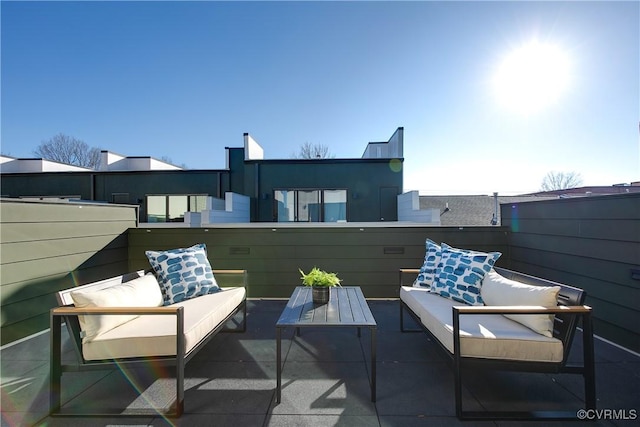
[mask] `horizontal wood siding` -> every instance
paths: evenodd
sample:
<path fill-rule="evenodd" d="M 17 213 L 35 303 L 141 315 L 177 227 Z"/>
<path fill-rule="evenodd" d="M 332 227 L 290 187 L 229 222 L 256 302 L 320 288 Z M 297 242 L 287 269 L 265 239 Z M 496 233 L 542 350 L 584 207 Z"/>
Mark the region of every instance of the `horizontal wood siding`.
<path fill-rule="evenodd" d="M 64 203 L 32 202 L 3 199 L 0 203 L 0 294 L 1 340 L 4 344 L 45 329 L 49 327 L 49 310 L 56 305 L 55 292 L 61 289 L 125 273 L 128 268 L 128 243 L 127 230 L 137 225 L 136 206 L 103 205 L 83 203 Z"/>
<path fill-rule="evenodd" d="M 290 227 L 278 227 L 275 223 L 273 227 L 217 228 L 148 228 L 131 229 L 129 233 L 130 270 L 144 269 L 150 267 L 145 255 L 145 250 L 160 250 L 190 246 L 197 243 L 207 244 L 209 258 L 214 269 L 248 269 L 249 297 L 289 297 L 295 286 L 300 284 L 299 268 L 307 271 L 315 266 L 338 273 L 345 286 L 361 286 L 366 297 L 398 297 L 398 269 L 403 268 L 419 268 L 424 260 L 426 238 L 460 247 L 479 250 L 497 250 L 505 254 L 498 264 L 508 267 L 507 231 L 499 227 L 377 227 L 317 227 L 312 226 Z"/>
<path fill-rule="evenodd" d="M 511 230 L 509 242 L 512 266 L 515 270 L 583 288 L 588 292 L 587 302 L 594 310 L 595 333 L 635 351 L 640 351 L 640 280 L 633 280 L 631 270 L 640 268 L 640 194 L 631 194 L 585 197 L 501 205 L 502 224 Z"/>

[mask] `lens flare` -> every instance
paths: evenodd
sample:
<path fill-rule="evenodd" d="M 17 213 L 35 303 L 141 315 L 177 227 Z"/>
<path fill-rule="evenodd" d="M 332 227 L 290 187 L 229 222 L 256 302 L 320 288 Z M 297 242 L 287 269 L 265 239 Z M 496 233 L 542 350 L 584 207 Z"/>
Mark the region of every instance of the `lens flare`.
<path fill-rule="evenodd" d="M 389 163 L 389 169 L 390 167 L 391 171 L 396 172 L 396 173 L 401 172 L 402 168 L 402 162 L 398 159 L 391 159 Z"/>

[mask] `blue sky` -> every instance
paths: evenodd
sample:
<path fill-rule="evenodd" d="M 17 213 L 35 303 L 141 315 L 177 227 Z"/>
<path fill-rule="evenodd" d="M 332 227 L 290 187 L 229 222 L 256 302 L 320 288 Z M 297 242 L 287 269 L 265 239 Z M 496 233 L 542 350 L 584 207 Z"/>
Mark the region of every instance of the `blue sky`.
<path fill-rule="evenodd" d="M 537 191 L 547 171 L 580 172 L 584 185 L 607 185 L 640 181 L 640 7 L 638 2 L 455 2 L 11 2 L 1 1 L 2 154 L 29 158 L 39 143 L 61 132 L 100 148 L 131 156 L 167 157 L 194 170 L 224 168 L 224 147 L 240 147 L 246 131 L 264 148 L 266 159 L 288 158 L 305 142 L 327 145 L 336 158 L 360 157 L 369 141 L 386 141 L 400 125 L 404 128 L 404 191 L 419 190 L 421 194 L 515 194 Z M 556 49 L 562 56 L 564 83 L 553 91 L 554 99 L 534 110 L 500 101 L 496 77 L 505 57 L 532 42 Z M 545 90 L 526 82 L 516 83 L 537 93 Z M 520 94 L 518 85 L 507 92 Z"/>

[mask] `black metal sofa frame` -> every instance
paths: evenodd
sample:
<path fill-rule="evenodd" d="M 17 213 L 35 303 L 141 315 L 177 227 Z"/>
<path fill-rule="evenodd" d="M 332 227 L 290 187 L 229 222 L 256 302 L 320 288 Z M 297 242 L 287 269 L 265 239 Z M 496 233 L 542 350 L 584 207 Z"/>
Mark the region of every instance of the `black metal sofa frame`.
<path fill-rule="evenodd" d="M 184 376 L 185 366 L 218 332 L 246 332 L 246 295 L 242 302 L 199 342 L 190 351 L 185 353 L 184 318 L 184 307 L 165 306 L 161 307 L 101 308 L 76 308 L 72 305 L 65 305 L 57 293 L 59 307 L 50 310 L 51 336 L 50 340 L 51 352 L 50 375 L 50 415 L 70 417 L 107 417 L 122 416 L 131 417 L 155 415 L 161 415 L 169 417 L 180 417 L 184 411 Z M 75 411 L 65 411 L 61 409 L 62 376 L 63 372 L 76 372 L 127 369 L 142 367 L 152 361 L 156 367 L 175 367 L 176 377 L 176 399 L 164 412 L 154 409 L 147 411 L 129 411 L 113 410 L 97 413 L 91 413 Z M 81 332 L 77 315 L 92 315 L 90 314 L 145 315 L 170 315 L 176 317 L 176 356 L 134 358 L 88 361 L 83 358 Z M 247 270 L 213 270 L 220 286 L 241 286 L 247 288 Z M 62 358 L 62 321 L 65 322 L 78 363 L 64 364 Z M 238 313 L 242 313 L 242 319 L 237 328 L 226 328 L 226 324 Z M 138 277 L 141 272 L 121 276 L 123 283 Z M 225 285 L 226 281 L 235 283 L 232 285 Z"/>
<path fill-rule="evenodd" d="M 454 350 L 453 354 L 422 324 L 419 317 L 400 299 L 400 327 L 402 332 L 417 332 L 426 331 L 450 359 L 453 365 L 455 388 L 455 408 L 457 417 L 464 420 L 527 419 L 577 419 L 577 411 L 464 411 L 462 404 L 462 373 L 464 368 L 471 367 L 496 370 L 548 373 L 568 373 L 582 375 L 584 380 L 585 410 L 596 409 L 594 347 L 591 314 L 591 308 L 583 305 L 587 293 L 581 289 L 506 269 L 496 267 L 495 270 L 504 277 L 531 285 L 544 286 L 560 286 L 557 307 L 535 309 L 513 306 L 508 307 L 494 306 L 456 306 L 452 308 L 454 343 Z M 564 354 L 562 362 L 531 362 L 463 357 L 460 353 L 460 315 L 485 315 L 488 314 L 555 314 L 553 336 L 562 342 Z M 568 364 L 568 358 L 579 318 L 582 322 L 583 352 L 581 364 Z M 404 315 L 405 309 L 423 329 L 405 329 Z M 419 269 L 400 269 L 400 286 L 404 285 L 404 280 L 410 273 L 414 279 Z"/>

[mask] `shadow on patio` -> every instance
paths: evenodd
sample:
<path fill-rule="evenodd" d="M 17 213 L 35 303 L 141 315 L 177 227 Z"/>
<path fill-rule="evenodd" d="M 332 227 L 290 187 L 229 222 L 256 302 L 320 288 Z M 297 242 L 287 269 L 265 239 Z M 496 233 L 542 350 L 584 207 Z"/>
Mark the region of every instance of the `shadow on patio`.
<path fill-rule="evenodd" d="M 105 426 L 109 425 L 190 426 L 339 426 L 496 425 L 501 426 L 536 425 L 636 425 L 635 415 L 640 408 L 640 357 L 596 338 L 597 409 L 612 411 L 599 413 L 601 419 L 581 422 L 461 422 L 454 415 L 453 373 L 447 359 L 424 333 L 400 333 L 398 300 L 370 300 L 369 304 L 378 324 L 377 403 L 370 400 L 369 335 L 365 330 L 359 340 L 355 329 L 305 329 L 298 338 L 288 328 L 283 341 L 283 380 L 282 403 L 275 405 L 276 368 L 275 324 L 287 301 L 254 299 L 248 301 L 248 331 L 243 334 L 219 334 L 186 367 L 185 414 L 179 419 L 165 419 L 161 417 L 94 418 L 48 417 L 49 334 L 46 332 L 2 348 L 2 426 Z M 471 409 L 579 409 L 583 407 L 583 381 L 576 376 L 514 373 L 485 373 L 468 375 L 464 392 L 465 406 Z M 158 379 L 162 373 L 150 366 L 148 371 L 125 375 L 119 372 L 65 373 L 63 379 L 65 408 L 119 407 L 131 412 L 149 405 L 164 406 L 173 399 L 174 382 L 169 371 L 168 378 Z M 144 399 L 137 396 L 136 387 L 145 390 Z M 64 357 L 74 357 L 68 345 Z M 581 337 L 576 337 L 574 346 L 580 345 Z M 574 349 L 573 354 L 580 357 L 580 349 Z"/>

